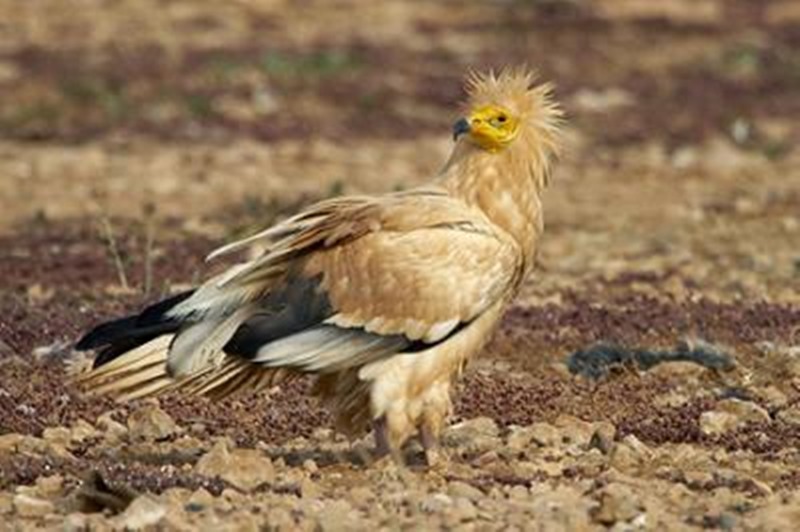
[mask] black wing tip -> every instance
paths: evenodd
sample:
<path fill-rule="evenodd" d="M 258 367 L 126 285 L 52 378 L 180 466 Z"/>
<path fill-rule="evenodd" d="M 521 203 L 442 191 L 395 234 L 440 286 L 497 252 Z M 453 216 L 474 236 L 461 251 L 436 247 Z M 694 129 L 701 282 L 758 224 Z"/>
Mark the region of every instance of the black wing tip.
<path fill-rule="evenodd" d="M 105 323 L 95 327 L 79 339 L 74 345 L 74 349 L 78 351 L 86 351 L 98 348 L 108 343 L 106 336 L 108 335 L 103 334 L 103 327 L 109 324 Z"/>
<path fill-rule="evenodd" d="M 137 316 L 129 316 L 105 322 L 98 325 L 93 328 L 76 342 L 75 347 L 76 351 L 84 351 L 98 348 L 112 343 L 121 337 L 125 336 L 127 332 L 135 330 L 136 326 Z"/>
<path fill-rule="evenodd" d="M 195 290 L 187 290 L 166 298 L 147 307 L 140 313 L 100 323 L 79 339 L 74 345 L 74 349 L 78 351 L 84 351 L 96 349 L 116 343 L 121 340 L 133 337 L 139 337 L 162 331 L 167 332 L 174 323 L 172 320 L 165 318 L 165 314 L 172 308 L 192 295 Z"/>
<path fill-rule="evenodd" d="M 125 353 L 130 349 L 135 347 L 135 344 L 131 344 L 130 342 L 123 342 L 125 343 L 114 345 L 109 345 L 100 350 L 94 359 L 92 364 L 92 368 L 95 369 L 111 361 Z"/>
<path fill-rule="evenodd" d="M 73 349 L 77 351 L 87 351 L 96 348 L 97 346 L 96 340 L 93 338 L 91 332 L 82 337 L 73 345 Z"/>

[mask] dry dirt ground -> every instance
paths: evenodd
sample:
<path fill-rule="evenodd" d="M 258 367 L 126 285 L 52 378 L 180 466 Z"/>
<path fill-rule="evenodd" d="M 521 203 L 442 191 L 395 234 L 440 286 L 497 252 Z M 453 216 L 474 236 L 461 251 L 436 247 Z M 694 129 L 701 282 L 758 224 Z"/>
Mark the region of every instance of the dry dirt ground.
<path fill-rule="evenodd" d="M 87 0 L 83 2 L 0 0 L 0 465 L 0 529 L 314 529 L 665 529 L 792 530 L 800 517 L 800 155 L 800 6 L 796 0 L 515 0 L 484 2 L 229 1 Z M 441 464 L 422 468 L 417 447 L 407 449 L 408 467 L 368 462 L 369 441 L 345 442 L 328 429 L 328 415 L 304 395 L 310 383 L 302 380 L 267 397 L 240 397 L 219 403 L 180 396 L 126 406 L 82 396 L 65 380 L 71 342 L 89 325 L 192 283 L 210 271 L 201 258 L 216 245 L 264 225 L 309 201 L 344 192 L 375 192 L 409 187 L 433 175 L 446 154 L 465 69 L 528 62 L 556 83 L 570 121 L 569 146 L 546 198 L 546 236 L 538 270 L 492 343 L 460 384 L 455 424 L 444 436 Z"/>

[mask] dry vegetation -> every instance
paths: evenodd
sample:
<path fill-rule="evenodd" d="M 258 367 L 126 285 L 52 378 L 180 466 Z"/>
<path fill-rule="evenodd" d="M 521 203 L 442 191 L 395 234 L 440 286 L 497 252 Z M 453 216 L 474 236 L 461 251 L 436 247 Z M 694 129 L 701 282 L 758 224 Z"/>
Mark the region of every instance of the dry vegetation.
<path fill-rule="evenodd" d="M 82 3 L 0 1 L 0 451 L 0 529 L 128 526 L 337 529 L 443 527 L 470 529 L 710 528 L 787 530 L 800 520 L 800 162 L 795 146 L 800 136 L 800 8 L 795 0 L 513 0 L 501 2 L 355 2 L 90 0 Z M 208 272 L 201 257 L 217 244 L 266 224 L 305 202 L 343 192 L 372 192 L 410 187 L 434 173 L 449 149 L 448 134 L 465 69 L 523 62 L 539 66 L 543 76 L 554 80 L 570 117 L 569 148 L 547 197 L 547 232 L 538 273 L 460 389 L 456 422 L 444 440 L 445 464 L 433 470 L 420 469 L 417 448 L 408 449 L 409 470 L 386 464 L 364 465 L 369 440 L 350 445 L 325 429 L 329 418 L 304 395 L 309 383 L 301 381 L 268 397 L 243 397 L 218 403 L 171 396 L 156 404 L 120 405 L 81 396 L 64 382 L 70 342 L 88 325 L 190 283 Z M 619 345 L 626 354 L 597 381 L 569 374 L 569 356 L 599 343 Z M 641 362 L 655 351 L 672 352 L 684 341 L 721 352 L 736 364 L 709 370 L 690 357 L 649 367 Z"/>

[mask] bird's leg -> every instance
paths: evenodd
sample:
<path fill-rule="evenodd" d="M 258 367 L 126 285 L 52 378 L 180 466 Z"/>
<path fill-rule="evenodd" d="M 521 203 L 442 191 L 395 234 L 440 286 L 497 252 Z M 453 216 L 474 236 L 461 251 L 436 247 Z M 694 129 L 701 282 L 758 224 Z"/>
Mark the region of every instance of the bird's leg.
<path fill-rule="evenodd" d="M 375 444 L 375 457 L 378 459 L 383 457 L 391 453 L 391 448 L 388 436 L 388 424 L 385 416 L 382 416 L 372 421 Z"/>
<path fill-rule="evenodd" d="M 422 446 L 427 464 L 430 467 L 434 467 L 442 463 L 443 456 L 439 447 L 436 435 L 432 427 L 426 423 L 423 423 L 419 428 L 419 439 Z"/>
<path fill-rule="evenodd" d="M 376 462 L 382 462 L 386 457 L 391 457 L 391 462 L 398 466 L 403 467 L 405 464 L 401 450 L 392 446 L 389 434 L 389 429 L 388 422 L 385 416 L 381 416 L 373 421 L 373 429 L 376 446 L 375 451 L 375 458 Z"/>

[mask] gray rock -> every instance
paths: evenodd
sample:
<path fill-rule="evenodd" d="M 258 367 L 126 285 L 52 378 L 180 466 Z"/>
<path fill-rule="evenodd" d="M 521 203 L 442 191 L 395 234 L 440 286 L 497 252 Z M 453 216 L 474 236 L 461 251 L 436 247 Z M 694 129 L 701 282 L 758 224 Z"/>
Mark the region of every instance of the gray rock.
<path fill-rule="evenodd" d="M 42 438 L 49 443 L 60 446 L 65 448 L 70 446 L 72 439 L 70 430 L 64 427 L 48 427 L 50 428 L 45 428 L 42 434 Z"/>
<path fill-rule="evenodd" d="M 18 452 L 19 445 L 24 440 L 25 436 L 17 433 L 6 434 L 0 435 L 0 454 L 7 455 Z"/>
<path fill-rule="evenodd" d="M 776 416 L 779 420 L 785 423 L 792 425 L 800 425 L 800 406 L 794 405 L 790 407 L 780 411 Z"/>
<path fill-rule="evenodd" d="M 737 428 L 740 424 L 739 420 L 736 415 L 728 412 L 708 411 L 700 415 L 700 428 L 702 433 L 708 436 L 717 436 L 728 432 Z"/>
<path fill-rule="evenodd" d="M 212 506 L 214 502 L 214 497 L 205 488 L 200 488 L 191 494 L 185 506 L 188 511 L 201 511 Z"/>
<path fill-rule="evenodd" d="M 462 523 L 474 520 L 478 517 L 478 511 L 472 501 L 463 497 L 454 498 L 453 506 L 445 512 L 445 525 L 455 526 Z"/>
<path fill-rule="evenodd" d="M 528 529 L 530 525 L 531 515 L 535 522 L 547 522 L 547 530 L 592 530 L 590 519 L 589 510 L 595 503 L 574 487 L 564 486 L 555 487 L 543 484 L 531 487 L 529 494 L 524 502 L 526 508 L 529 508 L 529 514 L 520 514 L 528 520 L 519 523 L 520 529 Z"/>
<path fill-rule="evenodd" d="M 717 404 L 715 410 L 702 413 L 700 420 L 700 426 L 703 433 L 710 436 L 716 436 L 739 428 L 749 423 L 769 423 L 771 419 L 768 412 L 763 408 L 755 403 L 738 399 L 726 399 Z"/>
<path fill-rule="evenodd" d="M 295 530 L 297 526 L 289 510 L 282 508 L 273 508 L 268 511 L 266 520 L 269 530 Z"/>
<path fill-rule="evenodd" d="M 58 474 L 47 476 L 43 476 L 38 478 L 34 487 L 36 494 L 37 495 L 44 498 L 50 499 L 58 497 L 62 495 L 64 491 L 64 477 Z"/>
<path fill-rule="evenodd" d="M 463 481 L 451 481 L 447 487 L 447 492 L 451 497 L 458 498 L 465 498 L 474 502 L 486 497 L 481 490 Z"/>
<path fill-rule="evenodd" d="M 124 439 L 127 435 L 128 431 L 127 427 L 113 419 L 112 413 L 108 412 L 98 417 L 96 424 L 97 428 L 102 432 L 107 444 L 112 445 L 117 443 Z"/>
<path fill-rule="evenodd" d="M 47 500 L 20 493 L 13 497 L 13 507 L 16 514 L 22 517 L 37 517 L 46 515 L 52 513 L 55 509 L 53 503 Z"/>
<path fill-rule="evenodd" d="M 138 497 L 118 516 L 114 520 L 115 526 L 121 529 L 130 530 L 140 530 L 146 527 L 157 525 L 165 516 L 167 512 L 167 508 L 149 495 L 143 495 Z"/>
<path fill-rule="evenodd" d="M 595 429 L 590 439 L 588 446 L 591 449 L 598 449 L 603 454 L 609 454 L 613 448 L 614 444 L 614 439 L 616 435 L 616 428 L 613 424 L 606 422 L 595 424 Z"/>
<path fill-rule="evenodd" d="M 88 529 L 88 517 L 83 513 L 75 512 L 67 515 L 63 520 L 62 527 L 63 532 L 82 532 Z"/>
<path fill-rule="evenodd" d="M 73 443 L 81 443 L 88 439 L 96 437 L 98 435 L 98 431 L 89 423 L 81 419 L 76 422 L 70 429 L 70 438 Z"/>
<path fill-rule="evenodd" d="M 558 446 L 561 442 L 561 434 L 559 430 L 552 425 L 545 423 L 534 423 L 529 428 L 529 432 L 531 437 L 531 441 L 541 447 L 551 447 Z"/>
<path fill-rule="evenodd" d="M 496 423 L 493 419 L 486 417 L 481 417 L 462 422 L 451 426 L 445 430 L 442 439 L 443 444 L 453 447 L 463 445 L 477 438 L 498 438 L 500 431 Z"/>
<path fill-rule="evenodd" d="M 650 461 L 653 456 L 653 451 L 646 445 L 633 435 L 628 435 L 622 441 L 615 445 L 610 455 L 610 461 L 611 465 L 620 471 L 627 473 L 634 472 Z"/>
<path fill-rule="evenodd" d="M 322 491 L 320 487 L 315 482 L 308 478 L 304 478 L 300 483 L 300 492 L 302 497 L 306 499 L 312 499 L 320 497 L 322 495 Z"/>
<path fill-rule="evenodd" d="M 127 420 L 128 430 L 131 438 L 135 440 L 162 440 L 178 434 L 182 431 L 171 417 L 156 404 L 149 404 L 133 411 Z"/>
<path fill-rule="evenodd" d="M 454 425 L 448 428 L 444 433 L 442 437 L 442 443 L 444 447 L 458 448 L 460 452 L 472 455 L 480 455 L 488 451 L 495 450 L 502 447 L 502 441 L 499 436 L 500 431 L 496 423 L 491 418 L 481 417 Z"/>
<path fill-rule="evenodd" d="M 559 430 L 561 444 L 566 446 L 575 445 L 583 448 L 587 447 L 595 430 L 595 428 L 592 423 L 580 419 L 573 416 L 565 415 L 561 415 L 555 420 L 554 425 Z"/>
<path fill-rule="evenodd" d="M 642 512 L 643 508 L 641 503 L 634 490 L 628 486 L 618 482 L 615 482 L 603 487 L 599 494 L 599 506 L 593 513 L 593 519 L 602 524 L 609 526 L 619 522 L 629 522 Z"/>
<path fill-rule="evenodd" d="M 353 509 L 351 505 L 345 500 L 336 500 L 326 504 L 321 513 L 318 523 L 319 530 L 323 532 L 348 532 L 358 528 L 359 520 L 359 515 L 357 510 Z"/>
<path fill-rule="evenodd" d="M 763 400 L 766 405 L 771 409 L 780 409 L 786 407 L 788 403 L 788 396 L 775 386 L 770 385 L 762 389 L 757 392 L 758 397 Z"/>
<path fill-rule="evenodd" d="M 529 427 L 515 426 L 509 427 L 506 437 L 506 447 L 513 452 L 521 452 L 528 448 L 532 440 L 531 432 Z"/>
<path fill-rule="evenodd" d="M 735 415 L 741 424 L 750 423 L 769 423 L 771 419 L 768 412 L 764 408 L 753 402 L 739 399 L 725 399 L 717 404 L 715 410 L 723 412 L 727 412 Z"/>
<path fill-rule="evenodd" d="M 768 500 L 758 509 L 753 514 L 750 521 L 752 530 L 763 530 L 774 531 L 795 530 L 800 519 L 800 496 L 794 494 L 788 497 L 773 497 Z"/>
<path fill-rule="evenodd" d="M 211 477 L 218 477 L 240 490 L 247 492 L 252 491 L 262 485 L 274 482 L 275 476 L 274 466 L 268 457 L 264 456 L 262 452 L 252 449 L 238 449 L 230 450 L 225 440 L 219 440 L 215 446 L 199 460 L 195 467 L 195 471 L 199 474 Z"/>
<path fill-rule="evenodd" d="M 435 493 L 425 497 L 420 503 L 419 507 L 422 512 L 427 513 L 441 513 L 453 505 L 453 498 L 443 493 Z"/>

